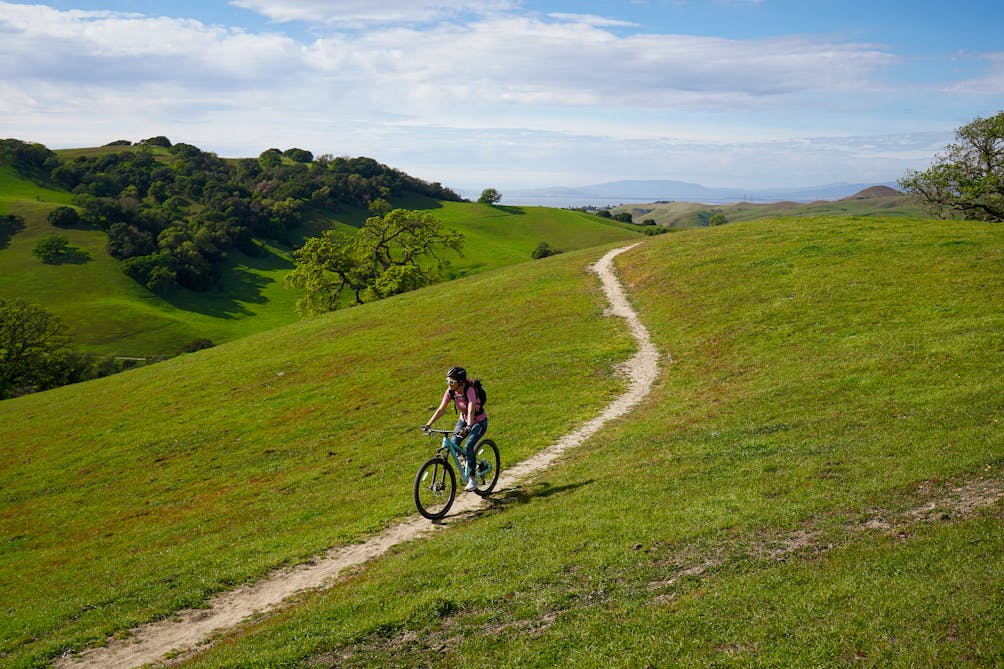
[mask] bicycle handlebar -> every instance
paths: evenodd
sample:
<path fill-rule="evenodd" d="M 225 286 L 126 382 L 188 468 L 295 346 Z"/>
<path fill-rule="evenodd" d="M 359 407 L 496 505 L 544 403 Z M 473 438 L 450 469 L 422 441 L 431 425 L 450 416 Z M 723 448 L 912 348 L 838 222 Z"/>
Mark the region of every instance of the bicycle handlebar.
<path fill-rule="evenodd" d="M 423 432 L 428 435 L 437 434 L 449 435 L 453 435 L 458 432 L 455 430 L 445 430 L 433 429 L 427 426 L 422 425 L 418 428 Z"/>
<path fill-rule="evenodd" d="M 434 429 L 423 425 L 418 428 L 423 432 L 427 434 L 452 434 L 453 430 L 444 430 Z"/>

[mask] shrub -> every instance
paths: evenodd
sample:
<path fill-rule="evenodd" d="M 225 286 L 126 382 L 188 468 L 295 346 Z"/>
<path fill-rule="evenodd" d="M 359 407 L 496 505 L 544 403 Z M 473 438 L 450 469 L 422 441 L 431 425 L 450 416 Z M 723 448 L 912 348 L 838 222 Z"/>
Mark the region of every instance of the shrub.
<path fill-rule="evenodd" d="M 196 338 L 183 347 L 183 352 L 190 353 L 209 348 L 211 348 L 216 345 L 210 340 L 206 338 Z"/>
<path fill-rule="evenodd" d="M 556 255 L 561 253 L 561 251 L 553 248 L 546 242 L 542 242 L 533 250 L 532 255 L 533 259 L 540 259 L 551 256 Z"/>
<path fill-rule="evenodd" d="M 52 226 L 64 228 L 78 226 L 81 222 L 81 217 L 75 208 L 67 206 L 59 206 L 52 210 L 48 216 L 48 221 Z"/>
<path fill-rule="evenodd" d="M 164 136 L 156 136 L 141 141 L 140 144 L 143 144 L 153 146 L 157 146 L 167 148 L 171 148 L 172 144 L 168 138 Z"/>
<path fill-rule="evenodd" d="M 74 249 L 70 245 L 69 240 L 58 235 L 52 235 L 41 240 L 32 252 L 36 258 L 51 265 L 59 263 L 69 258 Z"/>

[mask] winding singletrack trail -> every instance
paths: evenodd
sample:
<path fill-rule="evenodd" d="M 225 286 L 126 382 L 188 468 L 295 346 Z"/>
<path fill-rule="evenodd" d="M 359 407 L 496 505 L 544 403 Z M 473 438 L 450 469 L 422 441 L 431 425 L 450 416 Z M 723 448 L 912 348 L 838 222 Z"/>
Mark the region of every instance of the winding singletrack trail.
<path fill-rule="evenodd" d="M 60 669 L 125 669 L 165 661 L 167 655 L 177 656 L 194 649 L 220 631 L 236 626 L 251 615 L 276 609 L 290 596 L 301 591 L 323 588 L 333 583 L 344 570 L 379 556 L 396 544 L 415 539 L 457 522 L 488 503 L 473 494 L 460 494 L 451 511 L 451 516 L 437 525 L 417 515 L 394 526 L 362 543 L 336 548 L 302 565 L 277 571 L 262 581 L 219 594 L 210 600 L 206 609 L 181 611 L 170 619 L 135 628 L 126 639 L 110 639 L 105 646 L 88 649 L 80 654 L 62 657 L 54 665 Z M 548 467 L 567 450 L 579 445 L 599 430 L 604 424 L 625 414 L 645 398 L 658 374 L 659 354 L 630 304 L 613 270 L 613 258 L 638 244 L 609 251 L 591 269 L 599 276 L 610 306 L 606 314 L 624 318 L 638 344 L 638 352 L 620 367 L 630 380 L 627 390 L 596 417 L 532 457 L 505 470 L 498 481 L 498 490 L 515 487 Z"/>

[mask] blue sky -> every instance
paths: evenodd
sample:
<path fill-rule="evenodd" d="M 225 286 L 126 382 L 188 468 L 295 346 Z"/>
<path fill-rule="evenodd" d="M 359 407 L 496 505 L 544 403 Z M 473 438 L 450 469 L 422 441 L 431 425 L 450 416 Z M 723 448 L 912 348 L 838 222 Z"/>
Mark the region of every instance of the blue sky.
<path fill-rule="evenodd" d="M 624 179 L 675 179 L 722 187 L 756 188 L 895 181 L 909 169 L 924 169 L 963 123 L 1004 110 L 1004 4 L 998 1 L 801 0 L 237 0 L 225 1 L 62 0 L 31 4 L 0 1 L 0 135 L 65 148 L 164 135 L 228 157 L 256 156 L 268 148 L 305 148 L 317 154 L 366 155 L 430 181 L 439 181 L 458 190 L 586 185 Z"/>

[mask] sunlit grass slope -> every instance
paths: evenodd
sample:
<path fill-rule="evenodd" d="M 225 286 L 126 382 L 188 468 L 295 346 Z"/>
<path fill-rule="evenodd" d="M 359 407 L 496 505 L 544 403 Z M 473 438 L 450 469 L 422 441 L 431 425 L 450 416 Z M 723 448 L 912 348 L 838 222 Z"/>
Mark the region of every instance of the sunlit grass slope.
<path fill-rule="evenodd" d="M 17 214 L 25 219 L 24 229 L 0 240 L 0 297 L 19 297 L 44 307 L 68 324 L 73 343 L 90 352 L 141 357 L 176 354 L 196 338 L 221 343 L 297 321 L 295 305 L 302 291 L 284 286 L 284 278 L 293 267 L 290 246 L 272 245 L 262 257 L 252 258 L 233 250 L 217 290 L 201 293 L 181 290 L 157 296 L 122 274 L 120 263 L 105 252 L 107 237 L 103 231 L 88 229 L 61 230 L 48 224 L 47 215 L 55 206 L 72 204 L 72 193 L 42 187 L 16 174 L 11 167 L 0 167 L 0 214 Z M 559 250 L 575 250 L 639 236 L 634 231 L 576 212 L 545 208 L 503 209 L 468 203 L 444 203 L 420 196 L 403 196 L 395 206 L 424 209 L 465 234 L 464 256 L 452 257 L 451 278 L 531 260 L 532 250 L 543 240 Z M 348 208 L 340 211 L 316 210 L 290 240 L 292 246 L 331 227 L 350 231 L 362 224 L 368 214 L 365 210 Z M 45 265 L 31 253 L 41 239 L 56 234 L 64 236 L 88 255 L 89 261 L 77 264 Z M 121 150 L 120 146 L 81 151 L 96 153 Z"/>
<path fill-rule="evenodd" d="M 486 381 L 493 434 L 502 449 L 503 467 L 523 459 L 598 412 L 622 387 L 613 368 L 631 354 L 632 342 L 616 321 L 603 316 L 604 305 L 595 277 L 584 269 L 600 255 L 593 251 L 564 255 L 472 277 L 321 317 L 123 374 L 0 403 L 0 638 L 0 666 L 38 666 L 68 648 L 80 648 L 135 624 L 203 603 L 209 595 L 378 531 L 395 519 L 412 515 L 411 477 L 437 445 L 417 431 L 440 400 L 446 368 L 461 363 Z"/>
<path fill-rule="evenodd" d="M 463 276 L 488 268 L 522 262 L 531 257 L 533 251 L 542 241 L 558 251 L 570 251 L 611 242 L 641 239 L 639 233 L 626 224 L 602 219 L 596 216 L 575 211 L 543 207 L 506 207 L 464 203 L 442 202 L 442 207 L 433 213 L 447 225 L 462 231 L 465 236 L 464 258 L 455 261 L 454 275 Z"/>
<path fill-rule="evenodd" d="M 730 222 L 747 221 L 766 218 L 840 216 L 892 218 L 897 217 L 929 219 L 934 217 L 929 213 L 924 211 L 918 200 L 904 194 L 884 194 L 805 203 L 787 201 L 777 202 L 744 202 L 716 205 L 687 202 L 675 202 L 617 206 L 612 209 L 612 213 L 629 212 L 635 221 L 654 220 L 658 225 L 674 228 L 684 228 L 696 226 L 706 226 L 712 214 L 721 213 Z"/>
<path fill-rule="evenodd" d="M 386 666 L 596 667 L 997 666 L 1004 657 L 1004 501 L 968 507 L 952 498 L 960 485 L 999 491 L 1004 481 L 1004 228 L 994 224 L 837 218 L 743 223 L 655 238 L 617 259 L 628 291 L 664 356 L 661 380 L 644 406 L 574 451 L 537 482 L 498 494 L 492 507 L 475 520 L 394 552 L 326 592 L 309 596 L 281 615 L 229 635 L 185 666 L 379 667 Z M 508 419 L 521 427 L 533 425 L 546 400 Z M 539 390 L 558 385 L 575 392 L 570 379 L 537 375 Z"/>

